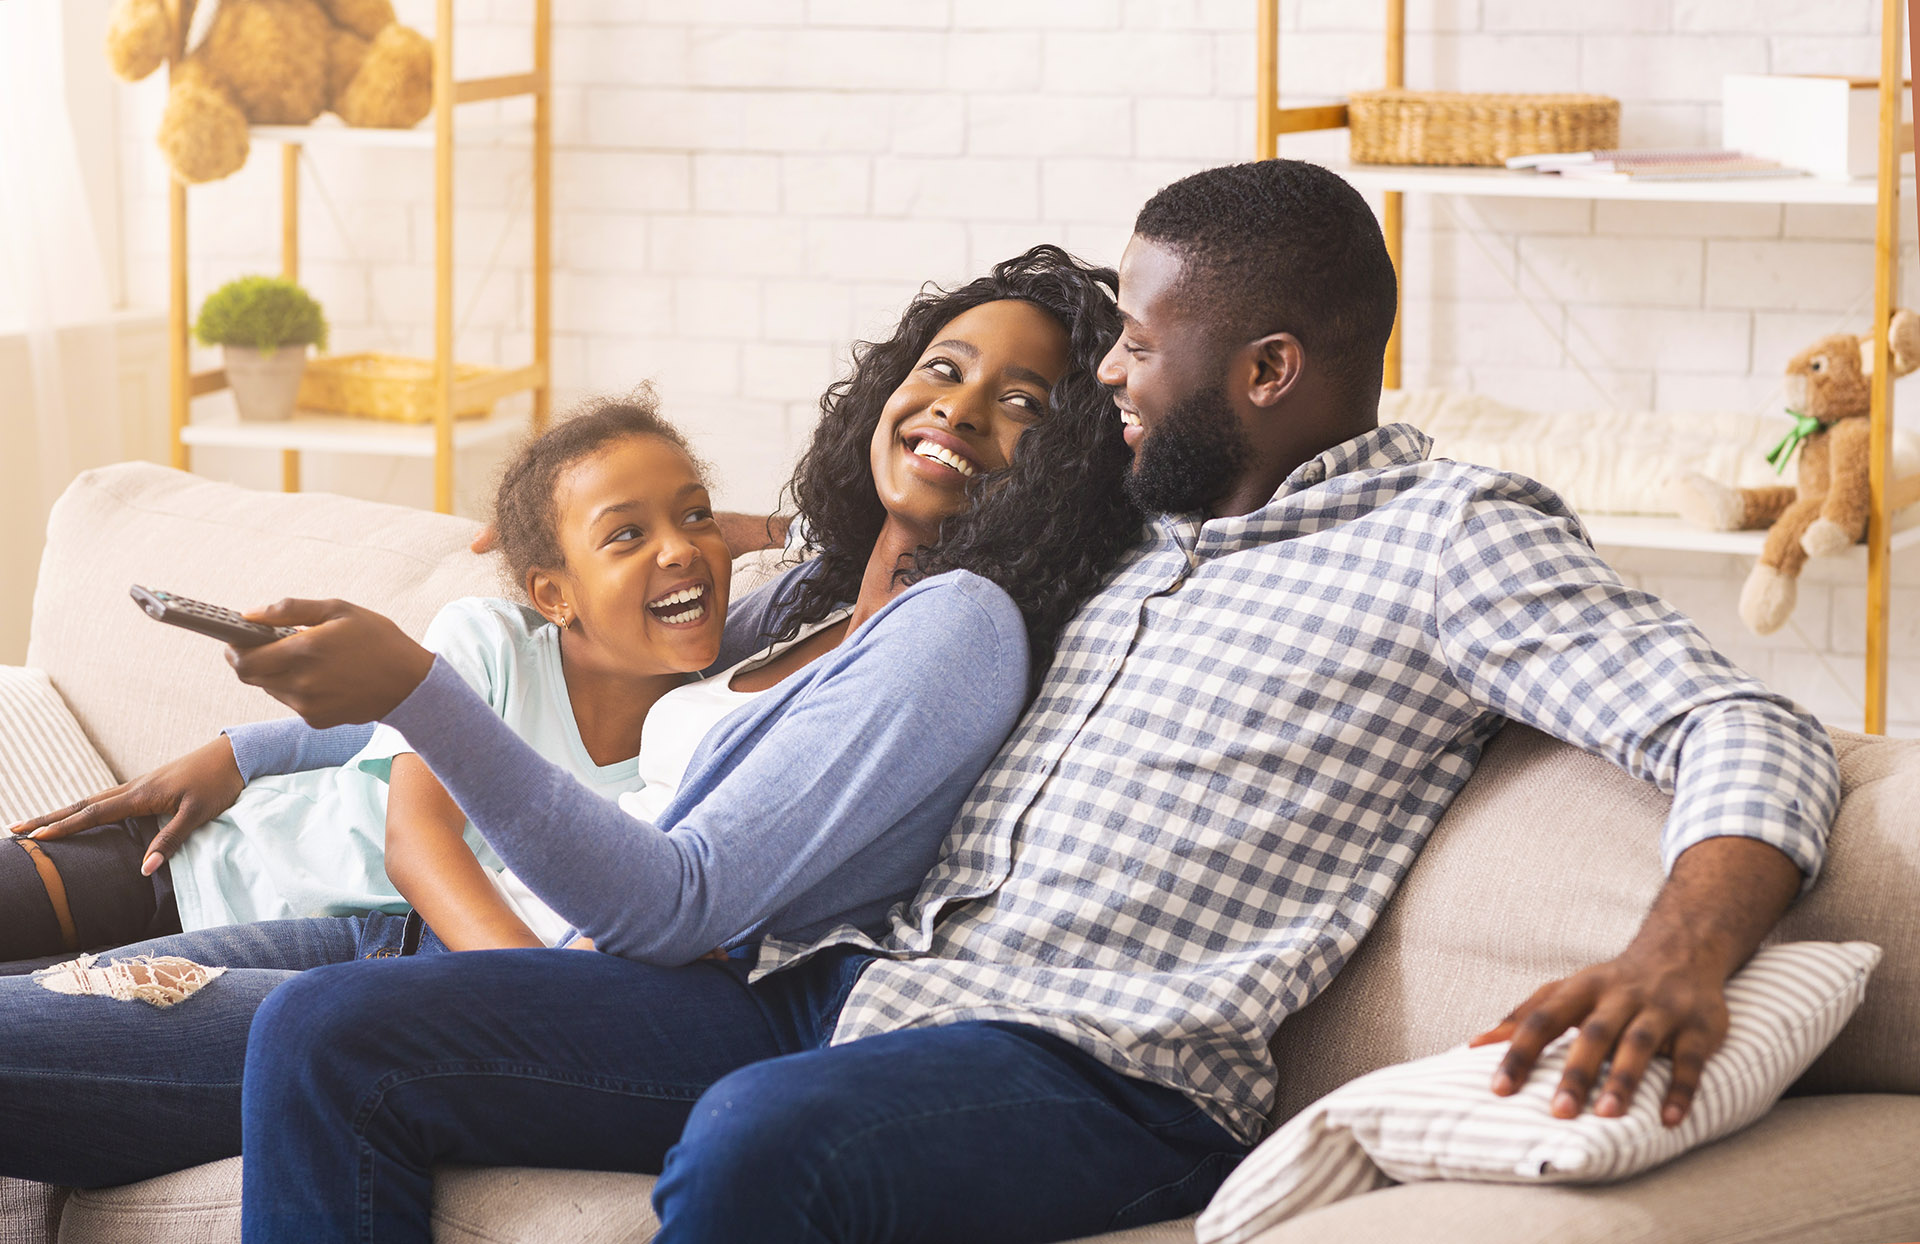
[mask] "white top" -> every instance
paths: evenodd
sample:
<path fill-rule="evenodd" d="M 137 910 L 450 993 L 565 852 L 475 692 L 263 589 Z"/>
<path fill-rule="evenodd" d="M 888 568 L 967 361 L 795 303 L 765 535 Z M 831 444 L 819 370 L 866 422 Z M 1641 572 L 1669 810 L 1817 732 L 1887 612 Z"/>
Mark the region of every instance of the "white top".
<path fill-rule="evenodd" d="M 617 801 L 621 809 L 638 820 L 657 822 L 678 790 L 702 740 L 722 720 L 763 693 L 735 690 L 731 684 L 735 675 L 761 667 L 792 646 L 849 617 L 851 610 L 843 608 L 801 628 L 793 639 L 772 645 L 718 674 L 674 689 L 658 700 L 643 723 L 639 767 L 643 786 L 620 795 Z"/>

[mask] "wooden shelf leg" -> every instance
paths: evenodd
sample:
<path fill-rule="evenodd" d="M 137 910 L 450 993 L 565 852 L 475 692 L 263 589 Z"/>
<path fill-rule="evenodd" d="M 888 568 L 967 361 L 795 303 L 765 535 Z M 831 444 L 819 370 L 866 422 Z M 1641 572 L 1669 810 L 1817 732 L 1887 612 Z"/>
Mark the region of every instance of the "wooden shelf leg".
<path fill-rule="evenodd" d="M 289 281 L 299 281 L 299 163 L 301 144 L 282 144 L 282 276 Z M 300 451 L 292 449 L 282 450 L 282 487 L 284 492 L 299 492 L 301 487 L 301 466 Z"/>
<path fill-rule="evenodd" d="M 1401 359 L 1402 319 L 1404 309 L 1403 258 L 1403 196 L 1401 192 L 1388 192 L 1383 195 L 1382 212 L 1382 229 L 1388 254 L 1396 276 L 1396 313 L 1383 358 L 1382 388 L 1396 390 L 1401 387 L 1402 379 Z"/>
<path fill-rule="evenodd" d="M 1883 0 L 1879 97 L 1875 271 L 1874 365 L 1870 394 L 1869 512 L 1866 543 L 1868 556 L 1865 632 L 1864 731 L 1882 735 L 1886 730 L 1888 687 L 1889 578 L 1891 565 L 1889 497 L 1893 399 L 1890 349 L 1886 333 L 1899 295 L 1899 134 L 1903 74 L 1901 61 L 1904 7 L 1900 0 Z"/>
<path fill-rule="evenodd" d="M 168 185 L 169 247 L 168 351 L 169 355 L 169 461 L 173 469 L 190 470 L 190 449 L 182 438 L 191 413 L 187 255 L 187 186 L 170 173 Z M 167 57 L 169 86 L 180 63 L 184 60 L 186 39 L 193 17 L 196 0 L 166 0 L 165 6 L 173 31 Z"/>
<path fill-rule="evenodd" d="M 176 177 L 169 177 L 170 276 L 168 341 L 169 349 L 169 381 L 170 465 L 179 470 L 190 470 L 190 451 L 182 437 L 189 418 L 190 405 L 188 284 L 187 279 L 187 186 Z"/>
<path fill-rule="evenodd" d="M 454 336 L 453 285 L 454 261 L 453 236 L 454 153 L 453 0 L 438 0 L 436 38 L 434 44 L 434 103 L 436 138 L 435 206 L 436 212 L 435 264 L 435 341 L 436 379 L 434 480 L 434 507 L 441 513 L 453 512 L 453 465 Z"/>
<path fill-rule="evenodd" d="M 536 0 L 534 16 L 534 71 L 538 81 L 535 103 L 533 150 L 533 358 L 543 377 L 532 395 L 531 428 L 536 433 L 545 429 L 551 412 L 552 377 L 551 370 L 551 153 L 552 97 L 550 13 L 550 0 Z"/>
<path fill-rule="evenodd" d="M 1273 160 L 1278 154 L 1278 50 L 1279 0 L 1260 0 L 1257 23 L 1257 72 L 1256 95 L 1257 126 L 1256 159 Z"/>
<path fill-rule="evenodd" d="M 298 282 L 299 276 L 299 248 L 298 241 L 299 219 L 299 174 L 298 165 L 301 149 L 299 144 L 288 143 L 282 145 L 282 275 L 286 280 Z"/>
<path fill-rule="evenodd" d="M 1387 250 L 1396 275 L 1396 314 L 1383 361 L 1382 388 L 1397 389 L 1401 388 L 1402 320 L 1404 308 L 1403 277 L 1403 195 L 1399 192 L 1388 192 L 1383 196 L 1382 223 Z M 1388 0 L 1385 19 L 1384 86 L 1390 89 L 1402 88 L 1405 83 L 1405 0 Z"/>

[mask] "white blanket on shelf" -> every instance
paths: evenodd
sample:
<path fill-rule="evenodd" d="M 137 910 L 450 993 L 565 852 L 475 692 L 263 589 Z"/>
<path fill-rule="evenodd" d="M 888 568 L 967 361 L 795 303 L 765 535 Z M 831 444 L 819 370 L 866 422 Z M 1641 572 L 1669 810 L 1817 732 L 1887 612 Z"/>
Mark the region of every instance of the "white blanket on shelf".
<path fill-rule="evenodd" d="M 1390 390 L 1382 395 L 1381 422 L 1407 421 L 1435 440 L 1434 455 L 1513 471 L 1553 487 L 1579 513 L 1673 515 L 1668 482 L 1679 473 L 1695 471 L 1742 488 L 1794 482 L 1798 459 L 1780 476 L 1764 459 L 1791 427 L 1788 418 L 1731 413 L 1667 413 L 1624 411 L 1540 413 L 1518 409 L 1481 395 L 1438 390 Z M 1895 432 L 1893 477 L 1920 472 L 1920 438 L 1909 432 Z M 1920 506 L 1907 511 L 1907 518 L 1920 522 Z"/>

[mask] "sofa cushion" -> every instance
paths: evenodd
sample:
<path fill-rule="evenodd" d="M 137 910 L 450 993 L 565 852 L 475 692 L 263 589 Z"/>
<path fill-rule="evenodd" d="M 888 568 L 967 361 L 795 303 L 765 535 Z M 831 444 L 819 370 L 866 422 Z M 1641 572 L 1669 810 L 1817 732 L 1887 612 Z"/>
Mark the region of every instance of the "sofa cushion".
<path fill-rule="evenodd" d="M 509 1168 L 447 1168 L 436 1177 L 433 1213 L 435 1241 L 465 1244 L 541 1244 L 564 1241 L 586 1244 L 638 1244 L 651 1238 L 658 1226 L 649 1202 L 653 1179 L 636 1175 Z M 74 1190 L 67 1203 L 59 1237 L 67 1244 L 236 1244 L 240 1237 L 241 1158 L 234 1158 L 119 1187 Z"/>
<path fill-rule="evenodd" d="M 435 1182 L 433 1216 L 435 1244 L 642 1244 L 653 1237 L 658 1225 L 651 1206 L 652 1176 L 517 1168 L 451 1168 L 438 1170 Z M 72 1192 L 60 1230 L 60 1244 L 239 1244 L 241 1159 L 234 1158 L 129 1185 Z M 1192 1218 L 1094 1237 L 1079 1244 L 1192 1244 Z"/>
<path fill-rule="evenodd" d="M 1804 1244 L 1881 1244 L 1894 1240 L 1920 1240 L 1920 1096 L 1868 1095 L 1788 1099 L 1750 1129 L 1646 1174 L 1605 1188 L 1432 1182 L 1380 1190 L 1301 1215 L 1268 1231 L 1258 1244 L 1539 1244 Z M 509 1169 L 447 1171 L 435 1188 L 435 1239 L 443 1244 L 585 1244 L 650 1238 L 650 1177 Z M 234 1159 L 123 1187 L 73 1192 L 62 1226 L 61 1244 L 238 1244 L 239 1159 Z M 1191 1218 L 1086 1239 L 1078 1244 L 1191 1244 Z M 521 1225 L 539 1219 L 562 1234 L 524 1235 Z"/>
<path fill-rule="evenodd" d="M 57 1235 L 62 1210 L 69 1195 L 68 1190 L 31 1181 L 0 1177 L 0 1244 L 52 1244 Z"/>
<path fill-rule="evenodd" d="M 1384 916 L 1325 992 L 1279 1027 L 1273 1046 L 1279 1077 L 1276 1123 L 1365 1072 L 1442 1051 L 1491 1026 L 1539 985 L 1618 954 L 1627 945 L 1663 881 L 1657 842 L 1671 802 L 1654 788 L 1593 757 L 1522 726 L 1509 725 L 1490 743 L 1481 766 L 1447 811 Z M 1920 805 L 1920 743 L 1835 732 L 1846 795 L 1819 882 L 1789 910 L 1772 940 L 1865 941 L 1881 946 L 1886 954 L 1862 1010 L 1802 1079 L 1802 1089 L 1821 1092 L 1920 1091 L 1920 916 L 1920 834 L 1913 833 L 1913 808 Z"/>
<path fill-rule="evenodd" d="M 27 665 L 46 671 L 106 763 L 122 778 L 135 775 L 209 738 L 223 725 L 284 715 L 287 711 L 259 690 L 239 684 L 226 668 L 217 641 L 148 620 L 126 596 L 134 582 L 241 609 L 287 597 L 345 597 L 387 614 L 417 637 L 441 605 L 460 596 L 499 594 L 502 587 L 494 559 L 472 555 L 466 548 L 478 526 L 471 520 L 319 493 L 279 494 L 250 490 L 143 463 L 127 463 L 83 473 L 52 508 L 34 602 Z"/>
<path fill-rule="evenodd" d="M 1391 1180 L 1459 1179 L 1519 1183 L 1595 1183 L 1622 1180 L 1745 1127 L 1761 1117 L 1857 1010 L 1880 950 L 1865 943 L 1796 943 L 1762 949 L 1726 986 L 1729 1027 L 1725 1042 L 1708 1063 L 1690 1114 L 1678 1127 L 1664 1127 L 1659 1114 L 1673 1068 L 1668 1058 L 1653 1061 L 1627 1113 L 1615 1118 L 1584 1112 L 1572 1119 L 1554 1118 L 1550 1106 L 1576 1034 L 1572 1030 L 1546 1047 L 1529 1082 L 1513 1097 L 1496 1097 L 1488 1088 L 1507 1045 L 1466 1046 L 1364 1075 L 1306 1109 L 1259 1146 L 1227 1181 L 1200 1219 L 1201 1244 L 1253 1244 L 1273 1225 L 1293 1215 L 1371 1190 Z"/>
<path fill-rule="evenodd" d="M 1773 941 L 1858 939 L 1880 945 L 1885 954 L 1862 1009 L 1796 1086 L 1797 1093 L 1920 1092 L 1920 956 L 1920 782 L 1920 739 L 1889 739 L 1835 732 L 1846 796 L 1834 825 L 1827 860 L 1820 880 L 1784 917 L 1771 936 Z"/>
<path fill-rule="evenodd" d="M 1920 1097 L 1888 1094 L 1787 1099 L 1749 1129 L 1626 1182 L 1600 1187 L 1423 1182 L 1379 1190 L 1292 1218 L 1260 1236 L 1257 1244 L 1570 1244 L 1864 1244 L 1920 1240 Z"/>
<path fill-rule="evenodd" d="M 58 808 L 113 785 L 115 780 L 42 670 L 0 666 L 0 827 Z"/>

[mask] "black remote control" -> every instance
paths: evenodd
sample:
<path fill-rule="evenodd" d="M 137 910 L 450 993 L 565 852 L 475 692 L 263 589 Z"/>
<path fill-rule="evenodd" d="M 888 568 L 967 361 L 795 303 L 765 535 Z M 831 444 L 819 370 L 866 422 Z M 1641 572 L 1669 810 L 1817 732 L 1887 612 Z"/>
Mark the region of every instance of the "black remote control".
<path fill-rule="evenodd" d="M 296 634 L 297 627 L 271 627 L 245 620 L 239 612 L 137 585 L 130 587 L 130 595 L 151 618 L 221 640 L 237 647 L 257 646 Z"/>

